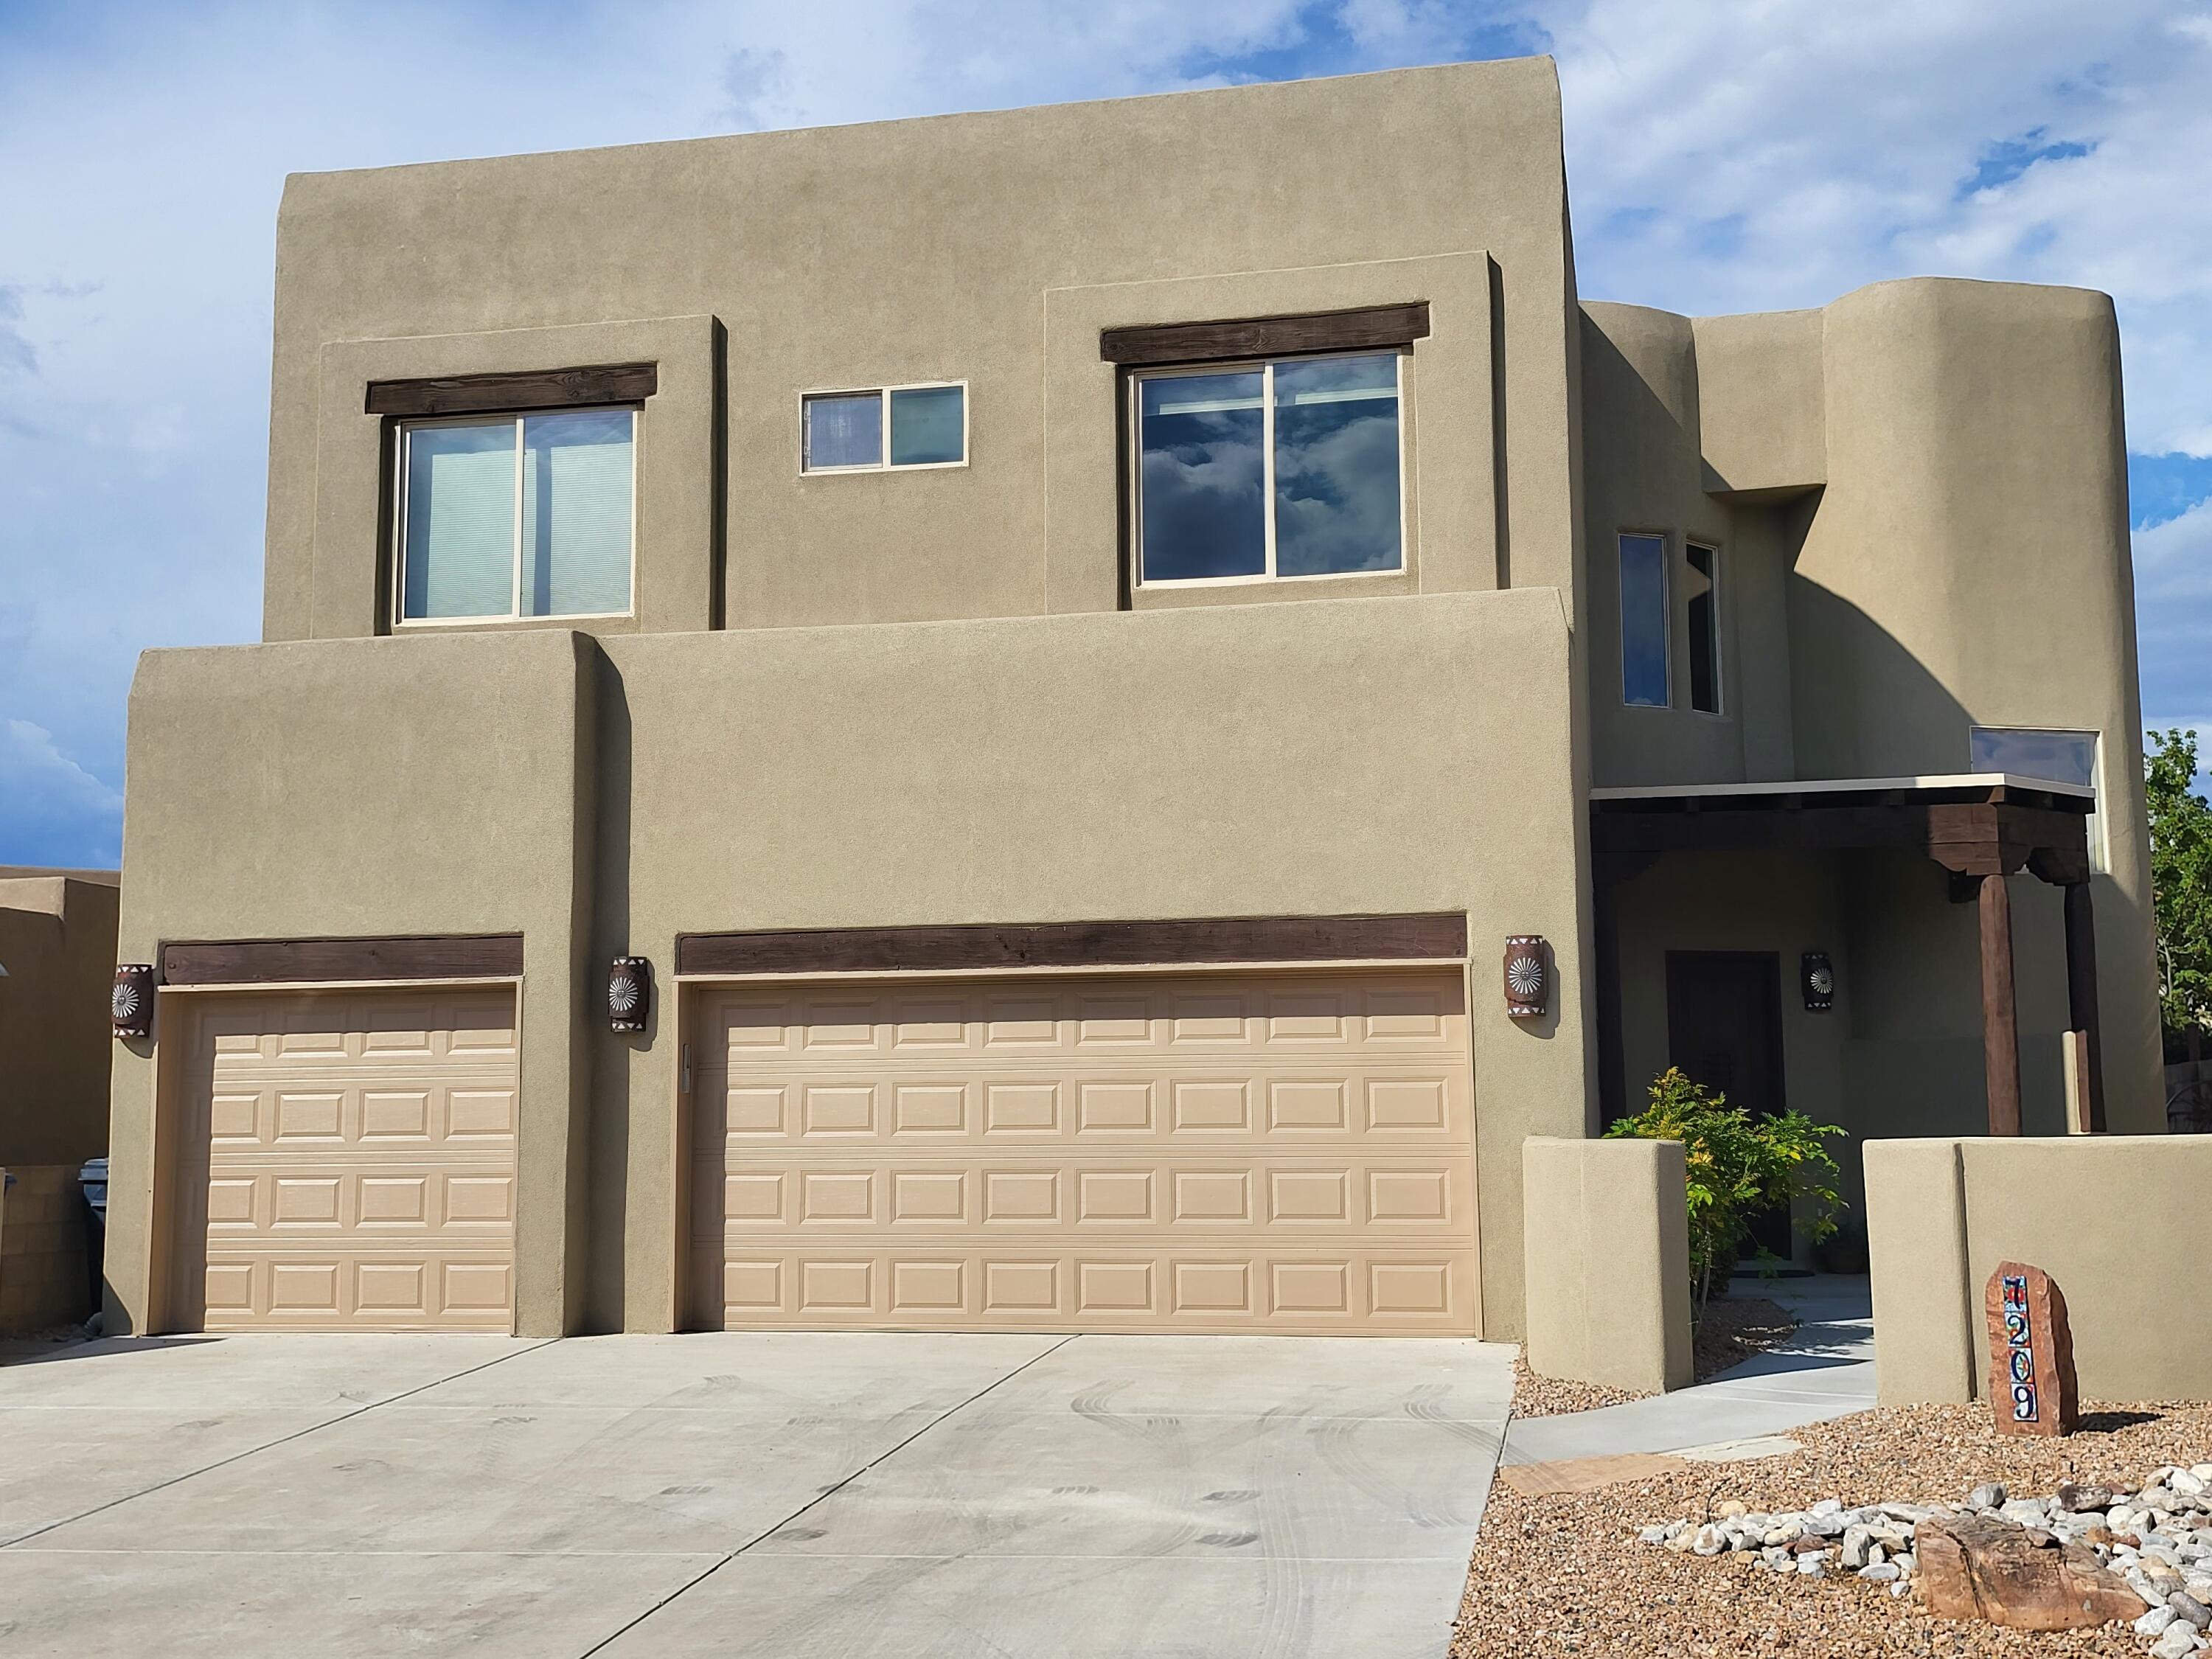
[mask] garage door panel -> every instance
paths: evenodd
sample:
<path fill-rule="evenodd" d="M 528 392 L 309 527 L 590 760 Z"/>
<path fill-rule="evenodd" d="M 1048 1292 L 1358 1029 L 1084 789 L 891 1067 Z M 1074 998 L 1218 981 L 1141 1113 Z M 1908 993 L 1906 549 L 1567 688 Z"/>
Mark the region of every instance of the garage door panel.
<path fill-rule="evenodd" d="M 510 1328 L 517 1090 L 512 993 L 474 990 L 459 994 L 298 993 L 209 997 L 197 1012 L 182 1114 L 188 1165 L 204 1171 L 204 1187 L 184 1206 L 185 1258 L 203 1278 L 205 1328 Z"/>
<path fill-rule="evenodd" d="M 1471 1137 L 1468 1085 L 1457 1065 L 1366 1066 L 1322 1074 L 1315 1066 L 1261 1062 L 1240 1066 L 1163 1064 L 1140 1072 L 1118 1066 L 993 1075 L 981 1066 L 968 1077 L 875 1075 L 848 1068 L 779 1077 L 772 1072 L 700 1070 L 695 1079 L 694 1150 L 714 1152 L 724 1137 L 763 1149 L 776 1144 L 969 1140 L 1000 1144 L 1223 1139 L 1240 1143 L 1255 1133 L 1291 1134 L 1304 1140 L 1388 1139 L 1464 1145 Z"/>
<path fill-rule="evenodd" d="M 695 1078 L 690 1250 L 695 1321 L 716 1325 L 1432 1331 L 1474 1329 L 1475 1308 L 1471 1078 L 1461 981 L 1455 971 L 1232 973 L 921 986 L 749 988 L 704 994 L 707 1066 Z M 778 1022 L 829 1019 L 828 1040 Z"/>
<path fill-rule="evenodd" d="M 975 1323 L 1018 1328 L 1178 1329 L 1194 1334 L 1239 1330 L 1382 1334 L 1465 1334 L 1476 1320 L 1473 1261 L 1463 1249 L 1391 1253 L 1377 1247 L 1329 1253 L 1304 1249 L 1284 1252 L 1058 1250 L 1011 1247 L 981 1255 L 923 1249 L 748 1249 L 703 1258 L 708 1318 L 732 1326 L 938 1329 Z"/>

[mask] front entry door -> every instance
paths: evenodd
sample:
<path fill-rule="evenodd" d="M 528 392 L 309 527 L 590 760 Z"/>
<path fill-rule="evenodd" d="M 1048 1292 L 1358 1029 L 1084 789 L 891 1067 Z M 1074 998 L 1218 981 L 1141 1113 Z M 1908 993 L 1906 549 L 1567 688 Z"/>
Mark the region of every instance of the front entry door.
<path fill-rule="evenodd" d="M 1780 960 L 1774 952 L 1669 951 L 1666 957 L 1669 1060 L 1692 1080 L 1726 1096 L 1729 1104 L 1764 1115 L 1778 1115 L 1786 1109 L 1780 1009 Z M 1778 1209 L 1756 1219 L 1752 1243 L 1787 1259 L 1792 1252 L 1788 1213 Z"/>

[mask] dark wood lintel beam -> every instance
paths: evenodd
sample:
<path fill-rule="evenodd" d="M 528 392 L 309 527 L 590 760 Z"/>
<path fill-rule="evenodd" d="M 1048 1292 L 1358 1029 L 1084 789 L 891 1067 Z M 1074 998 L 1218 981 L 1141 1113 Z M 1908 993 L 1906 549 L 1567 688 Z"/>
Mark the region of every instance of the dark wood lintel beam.
<path fill-rule="evenodd" d="M 519 933 L 495 935 L 299 939 L 164 944 L 161 952 L 161 981 L 168 986 L 336 982 L 515 977 L 523 970 L 523 937 Z"/>
<path fill-rule="evenodd" d="M 369 382 L 366 389 L 365 413 L 407 417 L 477 413 L 509 412 L 642 402 L 657 392 L 657 364 L 648 362 L 514 373 L 485 374 Z"/>
<path fill-rule="evenodd" d="M 988 924 L 685 934 L 676 943 L 678 975 L 727 975 L 970 970 L 1022 967 L 1125 967 L 1206 963 L 1463 958 L 1467 952 L 1466 917 L 1455 912 L 1395 915 L 1254 918 L 1011 925 Z"/>
<path fill-rule="evenodd" d="M 1114 327 L 1101 331 L 1100 349 L 1103 360 L 1127 367 L 1159 366 L 1245 360 L 1322 352 L 1404 347 L 1430 334 L 1429 302 L 1422 301 L 1298 315 Z"/>

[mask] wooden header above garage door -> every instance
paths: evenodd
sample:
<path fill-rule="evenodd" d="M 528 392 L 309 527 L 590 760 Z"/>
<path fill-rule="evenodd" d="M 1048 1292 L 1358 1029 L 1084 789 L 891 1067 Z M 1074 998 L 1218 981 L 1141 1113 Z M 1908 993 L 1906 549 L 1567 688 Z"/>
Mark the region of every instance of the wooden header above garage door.
<path fill-rule="evenodd" d="M 523 969 L 522 935 L 513 933 L 493 935 L 284 939 L 169 944 L 161 951 L 161 981 L 170 986 L 486 979 L 518 977 Z"/>
<path fill-rule="evenodd" d="M 677 972 L 689 975 L 905 971 L 950 971 L 1035 967 L 1093 967 L 1459 959 L 1466 954 L 1466 919 L 1459 913 L 1416 915 L 924 927 L 685 934 L 677 942 Z"/>

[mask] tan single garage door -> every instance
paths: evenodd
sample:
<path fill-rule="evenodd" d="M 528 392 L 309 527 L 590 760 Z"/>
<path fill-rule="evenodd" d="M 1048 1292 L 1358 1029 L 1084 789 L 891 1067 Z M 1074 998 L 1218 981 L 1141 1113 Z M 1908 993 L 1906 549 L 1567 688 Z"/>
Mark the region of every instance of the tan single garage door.
<path fill-rule="evenodd" d="M 1477 1316 L 1470 1063 L 1462 978 L 1458 971 L 1267 972 L 735 987 L 704 994 L 691 1141 L 693 1322 L 710 1328 L 815 1327 L 1402 1334 L 1472 1333 Z"/>
<path fill-rule="evenodd" d="M 195 996 L 181 1094 L 178 1324 L 213 1330 L 436 1328 L 506 1330 L 511 1328 L 518 1062 L 513 992 L 469 989 Z"/>

